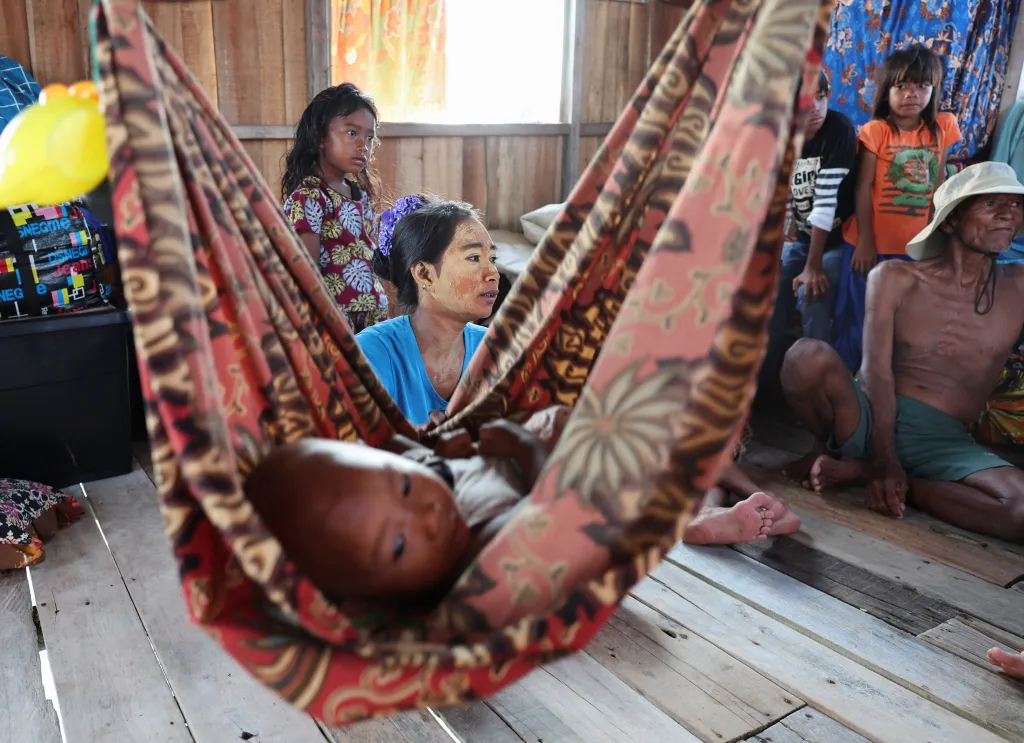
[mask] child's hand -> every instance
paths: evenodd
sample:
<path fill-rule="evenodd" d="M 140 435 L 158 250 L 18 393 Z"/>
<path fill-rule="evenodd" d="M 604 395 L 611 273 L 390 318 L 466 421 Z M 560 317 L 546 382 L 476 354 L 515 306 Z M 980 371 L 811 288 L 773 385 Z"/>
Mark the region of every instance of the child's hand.
<path fill-rule="evenodd" d="M 564 405 L 556 405 L 544 409 L 532 414 L 528 420 L 524 422 L 523 428 L 526 432 L 534 435 L 542 442 L 548 452 L 552 451 L 558 442 L 571 415 L 572 409 Z"/>
<path fill-rule="evenodd" d="M 434 454 L 440 457 L 448 459 L 465 459 L 476 455 L 477 449 L 468 431 L 461 429 L 442 434 L 439 438 L 434 449 Z"/>
<path fill-rule="evenodd" d="M 532 488 L 544 466 L 547 456 L 543 443 L 535 436 L 516 424 L 503 419 L 499 419 L 481 426 L 479 434 L 478 449 L 480 455 L 507 458 L 514 460 L 524 475 L 527 487 Z"/>
<path fill-rule="evenodd" d="M 872 240 L 862 236 L 859 240 L 851 261 L 851 269 L 858 273 L 866 276 L 877 263 L 878 255 Z"/>
<path fill-rule="evenodd" d="M 481 426 L 479 432 L 478 450 L 481 455 L 487 456 L 512 458 L 524 447 L 526 434 L 523 428 L 516 424 L 504 419 L 497 419 Z"/>

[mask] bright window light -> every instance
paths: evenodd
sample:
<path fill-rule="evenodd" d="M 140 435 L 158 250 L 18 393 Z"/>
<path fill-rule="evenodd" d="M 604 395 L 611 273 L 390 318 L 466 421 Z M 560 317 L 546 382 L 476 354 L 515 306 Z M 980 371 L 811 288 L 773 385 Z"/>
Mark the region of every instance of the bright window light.
<path fill-rule="evenodd" d="M 449 124 L 539 123 L 558 123 L 561 118 L 562 89 L 565 35 L 565 0 L 447 0 L 448 22 L 446 68 L 447 106 L 440 120 Z"/>
<path fill-rule="evenodd" d="M 395 28 L 401 40 L 416 32 L 403 25 L 399 3 L 369 3 L 378 14 L 387 6 L 392 11 L 372 19 L 375 31 L 368 32 L 366 11 L 354 11 L 347 27 L 345 9 L 366 7 L 336 0 L 331 3 L 334 15 L 332 41 L 332 76 L 334 85 L 347 80 L 355 83 L 376 99 L 383 120 L 393 122 L 451 124 L 499 124 L 560 123 L 562 116 L 563 65 L 567 41 L 565 37 L 565 0 L 444 0 L 445 34 L 442 46 L 444 57 L 444 93 L 418 92 L 412 73 L 402 72 L 409 58 L 402 42 L 389 37 Z M 375 65 L 376 55 L 385 55 L 385 59 Z M 339 51 L 338 44 L 351 44 Z"/>

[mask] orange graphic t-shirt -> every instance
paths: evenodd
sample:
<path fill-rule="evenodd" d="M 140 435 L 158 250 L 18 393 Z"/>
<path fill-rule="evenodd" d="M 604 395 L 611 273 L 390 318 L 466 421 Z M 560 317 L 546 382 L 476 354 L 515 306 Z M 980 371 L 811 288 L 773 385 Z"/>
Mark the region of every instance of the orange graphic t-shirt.
<path fill-rule="evenodd" d="M 940 140 L 938 144 L 929 128 L 923 123 L 914 131 L 894 131 L 888 122 L 877 119 L 869 121 L 859 130 L 859 144 L 877 156 L 872 192 L 873 226 L 876 251 L 881 255 L 904 255 L 908 243 L 927 225 L 932 198 L 944 153 L 962 137 L 955 115 L 943 111 L 937 117 Z M 859 233 L 856 214 L 847 220 L 843 232 L 845 241 L 856 246 Z"/>

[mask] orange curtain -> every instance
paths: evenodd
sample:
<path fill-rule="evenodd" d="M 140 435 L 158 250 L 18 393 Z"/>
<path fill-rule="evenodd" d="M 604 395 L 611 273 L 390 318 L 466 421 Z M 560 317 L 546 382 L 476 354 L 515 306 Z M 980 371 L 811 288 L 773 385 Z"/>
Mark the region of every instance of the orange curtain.
<path fill-rule="evenodd" d="M 445 103 L 445 0 L 332 0 L 332 20 L 335 30 L 332 46 L 332 83 L 352 82 L 374 98 L 383 119 L 393 121 L 413 121 L 442 111 Z"/>

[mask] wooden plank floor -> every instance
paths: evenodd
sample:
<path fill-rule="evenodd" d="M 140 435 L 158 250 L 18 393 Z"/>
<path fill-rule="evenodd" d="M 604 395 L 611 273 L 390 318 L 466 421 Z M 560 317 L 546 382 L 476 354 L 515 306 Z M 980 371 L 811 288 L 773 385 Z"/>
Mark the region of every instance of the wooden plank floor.
<path fill-rule="evenodd" d="M 917 513 L 900 522 L 882 521 L 858 507 L 855 492 L 813 498 L 774 473 L 779 463 L 800 451 L 801 440 L 773 430 L 772 447 L 752 445 L 754 478 L 791 502 L 807 524 L 801 535 L 731 549 L 679 546 L 634 591 L 586 650 L 535 672 L 489 699 L 452 709 L 418 711 L 328 731 L 260 686 L 197 628 L 188 623 L 144 450 L 138 453 L 143 467 L 124 477 L 84 485 L 89 518 L 57 534 L 47 546 L 47 562 L 30 572 L 67 741 L 255 741 L 259 743 L 472 743 L 617 743 L 621 741 L 703 743 L 981 743 L 1024 740 L 1024 685 L 993 670 L 984 660 L 987 647 L 1024 648 L 1024 549 L 940 525 Z M 0 575 L 0 714 L 20 739 L 57 743 L 56 717 L 39 678 L 38 640 L 24 572 Z"/>

